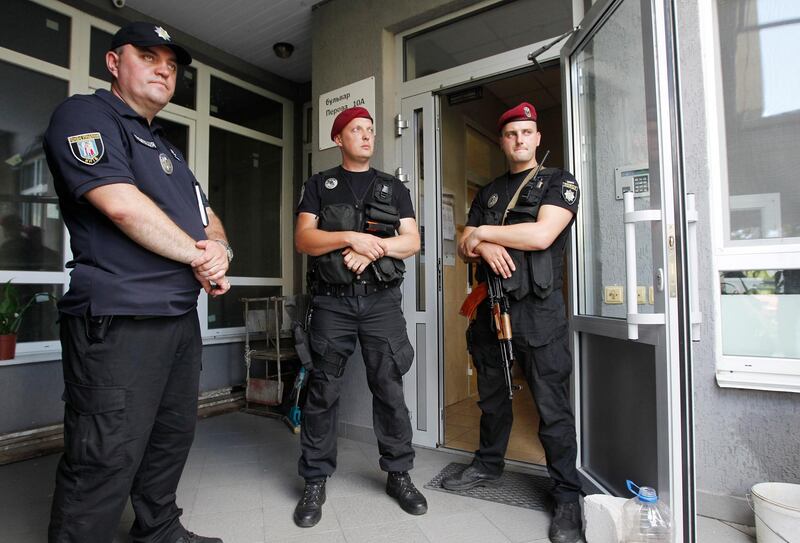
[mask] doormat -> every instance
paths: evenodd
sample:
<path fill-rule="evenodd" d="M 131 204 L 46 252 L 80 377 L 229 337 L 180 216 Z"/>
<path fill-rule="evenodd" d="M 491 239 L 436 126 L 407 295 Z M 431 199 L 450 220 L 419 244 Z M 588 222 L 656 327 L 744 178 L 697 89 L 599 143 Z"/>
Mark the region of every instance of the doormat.
<path fill-rule="evenodd" d="M 509 471 L 504 471 L 501 477 L 499 485 L 491 486 L 481 486 L 466 490 L 458 491 L 451 491 L 441 486 L 441 481 L 464 470 L 469 465 L 454 462 L 448 465 L 428 483 L 423 488 L 514 506 L 543 511 L 551 511 L 554 506 L 550 491 L 553 485 L 551 478 L 524 473 Z"/>

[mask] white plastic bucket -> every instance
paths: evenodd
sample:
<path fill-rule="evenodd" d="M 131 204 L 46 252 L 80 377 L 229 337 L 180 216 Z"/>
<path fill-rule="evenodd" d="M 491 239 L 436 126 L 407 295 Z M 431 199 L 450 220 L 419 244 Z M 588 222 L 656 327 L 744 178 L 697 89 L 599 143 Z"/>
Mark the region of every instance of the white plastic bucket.
<path fill-rule="evenodd" d="M 751 489 L 754 505 L 757 539 L 758 543 L 800 543 L 800 485 L 796 484 L 767 482 L 754 485 Z"/>

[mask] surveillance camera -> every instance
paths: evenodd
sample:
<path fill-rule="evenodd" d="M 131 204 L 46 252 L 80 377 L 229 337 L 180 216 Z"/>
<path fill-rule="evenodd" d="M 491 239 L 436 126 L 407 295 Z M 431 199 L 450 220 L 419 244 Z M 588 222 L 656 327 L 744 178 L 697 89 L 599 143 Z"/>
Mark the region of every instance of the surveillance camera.
<path fill-rule="evenodd" d="M 125 6 L 126 2 L 126 0 L 112 0 L 112 4 L 117 8 L 122 8 Z"/>

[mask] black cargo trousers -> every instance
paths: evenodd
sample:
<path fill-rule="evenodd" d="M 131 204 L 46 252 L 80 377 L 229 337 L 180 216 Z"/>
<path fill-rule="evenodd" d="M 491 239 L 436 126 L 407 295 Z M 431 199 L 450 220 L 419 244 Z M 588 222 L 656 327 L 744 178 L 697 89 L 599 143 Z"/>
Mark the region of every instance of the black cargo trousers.
<path fill-rule="evenodd" d="M 411 445 L 412 429 L 408 410 L 404 400 L 402 376 L 408 371 L 413 361 L 414 353 L 408 338 L 401 306 L 401 292 L 399 287 L 392 287 L 364 296 L 338 296 L 316 295 L 312 297 L 312 313 L 310 331 L 310 341 L 314 367 L 310 374 L 301 427 L 301 456 L 298 463 L 298 474 L 308 480 L 323 479 L 332 475 L 336 468 L 338 411 L 345 364 L 354 351 L 358 338 L 366 370 L 367 382 L 373 397 L 373 424 L 380 455 L 380 468 L 384 471 L 408 471 L 413 467 L 414 451 Z"/>
<path fill-rule="evenodd" d="M 554 483 L 552 495 L 560 504 L 578 501 L 581 486 L 576 467 L 577 446 L 575 425 L 569 393 L 569 380 L 572 369 L 572 359 L 568 343 L 568 329 L 561 290 L 554 290 L 546 300 L 535 299 L 532 294 L 519 301 L 512 301 L 511 314 L 515 363 L 520 365 L 539 413 L 539 437 L 545 452 L 548 471 Z M 484 471 L 498 475 L 502 472 L 513 421 L 512 402 L 509 398 L 496 334 L 491 327 L 489 305 L 485 302 L 479 306 L 477 317 L 468 330 L 468 342 L 476 369 L 481 412 L 480 429 L 480 449 L 475 452 L 475 461 Z"/>
<path fill-rule="evenodd" d="M 197 416 L 198 390 L 202 344 L 197 312 L 193 310 L 181 316 L 148 318 L 114 317 L 100 327 L 83 317 L 61 314 L 61 341 L 65 388 L 64 453 L 58 465 L 48 539 L 49 543 L 109 543 L 116 537 L 124 507 L 130 497 L 136 517 L 130 532 L 134 542 L 172 543 L 187 533 L 179 520 L 182 510 L 176 506 L 176 490 L 193 440 Z"/>

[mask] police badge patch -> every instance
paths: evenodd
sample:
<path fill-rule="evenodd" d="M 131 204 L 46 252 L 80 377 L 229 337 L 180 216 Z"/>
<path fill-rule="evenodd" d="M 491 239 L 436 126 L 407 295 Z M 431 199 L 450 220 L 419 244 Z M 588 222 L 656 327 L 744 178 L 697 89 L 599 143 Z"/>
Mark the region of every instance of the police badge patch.
<path fill-rule="evenodd" d="M 489 208 L 491 208 L 495 206 L 498 200 L 498 195 L 499 194 L 495 193 L 490 196 L 490 197 L 487 204 Z"/>
<path fill-rule="evenodd" d="M 332 189 L 336 188 L 338 184 L 338 180 L 336 178 L 330 177 L 325 180 L 324 184 L 326 189 L 332 190 Z"/>
<path fill-rule="evenodd" d="M 570 180 L 562 180 L 561 194 L 562 198 L 568 205 L 572 205 L 576 202 L 578 195 L 578 187 L 576 183 Z"/>
<path fill-rule="evenodd" d="M 71 136 L 67 138 L 70 149 L 74 157 L 81 162 L 87 165 L 93 165 L 99 162 L 103 156 L 105 150 L 101 134 L 97 132 Z"/>
<path fill-rule="evenodd" d="M 163 153 L 159 153 L 159 159 L 162 169 L 167 175 L 171 175 L 173 172 L 173 165 L 171 161 L 167 155 Z"/>

